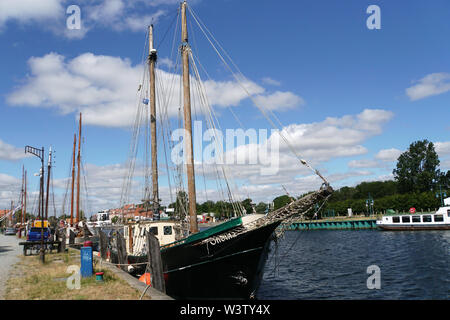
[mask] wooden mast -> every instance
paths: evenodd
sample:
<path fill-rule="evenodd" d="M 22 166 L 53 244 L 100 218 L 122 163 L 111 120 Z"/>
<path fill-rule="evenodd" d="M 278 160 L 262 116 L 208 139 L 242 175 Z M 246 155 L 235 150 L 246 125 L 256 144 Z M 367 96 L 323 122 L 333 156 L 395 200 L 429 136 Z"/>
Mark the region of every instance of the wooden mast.
<path fill-rule="evenodd" d="M 23 215 L 24 217 L 24 195 L 25 191 L 24 189 L 25 177 L 24 170 L 24 166 L 23 164 L 22 173 L 22 192 L 21 214 L 21 224 L 25 223 L 24 222 Z"/>
<path fill-rule="evenodd" d="M 72 176 L 71 195 L 71 209 L 70 226 L 73 226 L 73 220 L 74 202 L 74 191 L 75 173 L 75 159 L 76 141 L 76 134 L 74 134 L 73 152 L 72 167 Z"/>
<path fill-rule="evenodd" d="M 181 50 L 183 66 L 183 75 L 184 115 L 185 143 L 186 164 L 187 170 L 188 189 L 190 233 L 194 233 L 198 232 L 198 228 L 196 210 L 196 201 L 195 180 L 194 165 L 192 131 L 191 109 L 190 92 L 189 65 L 189 56 L 190 48 L 188 42 L 188 36 L 186 14 L 186 8 L 187 4 L 185 0 L 181 5 L 182 32 L 181 45 Z"/>
<path fill-rule="evenodd" d="M 159 219 L 159 198 L 158 177 L 157 154 L 157 143 L 156 120 L 156 106 L 155 83 L 155 65 L 157 58 L 157 52 L 153 45 L 153 25 L 149 25 L 149 57 L 150 89 L 150 120 L 151 142 L 152 175 L 153 195 L 152 194 L 153 210 L 153 217 Z"/>
<path fill-rule="evenodd" d="M 76 222 L 77 224 L 80 220 L 80 210 L 79 206 L 80 194 L 80 178 L 81 172 L 80 168 L 81 152 L 81 127 L 82 115 L 80 111 L 79 122 L 79 128 L 78 145 L 77 166 L 77 189 L 76 210 Z"/>
<path fill-rule="evenodd" d="M 25 169 L 24 178 L 24 193 L 23 200 L 22 217 L 22 224 L 24 224 L 26 220 L 26 208 L 27 202 L 26 204 L 27 196 L 27 172 Z"/>
<path fill-rule="evenodd" d="M 51 148 L 50 146 L 49 151 L 48 165 L 47 176 L 47 189 L 46 193 L 45 212 L 45 218 L 47 221 L 48 217 L 48 206 L 49 194 L 50 184 L 51 166 L 51 157 L 52 153 Z"/>

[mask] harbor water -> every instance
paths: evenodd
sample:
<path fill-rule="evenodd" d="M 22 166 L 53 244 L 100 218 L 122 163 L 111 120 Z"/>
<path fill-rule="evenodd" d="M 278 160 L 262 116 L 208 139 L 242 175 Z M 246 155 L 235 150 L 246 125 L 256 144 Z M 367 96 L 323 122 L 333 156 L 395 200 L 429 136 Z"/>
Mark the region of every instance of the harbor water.
<path fill-rule="evenodd" d="M 319 230 L 315 231 L 287 231 L 277 245 L 272 244 L 261 285 L 256 295 L 257 299 L 294 300 L 325 299 L 450 299 L 450 231 L 402 231 L 394 232 L 374 230 Z M 373 288 L 374 277 L 378 277 L 379 288 Z"/>

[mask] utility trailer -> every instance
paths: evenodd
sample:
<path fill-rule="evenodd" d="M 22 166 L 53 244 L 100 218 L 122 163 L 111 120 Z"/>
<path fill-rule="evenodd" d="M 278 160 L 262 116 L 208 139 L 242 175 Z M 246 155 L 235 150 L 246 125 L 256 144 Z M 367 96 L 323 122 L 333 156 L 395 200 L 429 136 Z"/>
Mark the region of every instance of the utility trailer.
<path fill-rule="evenodd" d="M 18 244 L 23 246 L 23 252 L 24 256 L 27 256 L 29 252 L 29 254 L 33 254 L 34 251 L 36 255 L 38 253 L 39 253 L 41 246 L 41 241 L 27 241 L 25 242 L 21 242 Z M 61 252 L 61 241 L 45 241 L 44 243 L 44 247 L 45 251 L 50 251 L 50 253 L 54 250 L 58 251 L 56 252 Z"/>

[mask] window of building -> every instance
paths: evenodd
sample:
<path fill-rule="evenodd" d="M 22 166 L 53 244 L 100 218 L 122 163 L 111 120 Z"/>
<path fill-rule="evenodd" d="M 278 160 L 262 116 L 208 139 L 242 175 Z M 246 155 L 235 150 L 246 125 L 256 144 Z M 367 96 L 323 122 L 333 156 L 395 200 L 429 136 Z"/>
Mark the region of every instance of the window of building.
<path fill-rule="evenodd" d="M 172 226 L 164 226 L 164 235 L 171 235 L 172 233 Z"/>
<path fill-rule="evenodd" d="M 432 220 L 431 215 L 424 215 L 423 218 L 423 222 L 432 222 Z"/>
<path fill-rule="evenodd" d="M 421 217 L 419 216 L 412 216 L 412 222 L 415 223 L 420 223 L 421 221 Z"/>
<path fill-rule="evenodd" d="M 411 221 L 411 220 L 410 216 L 403 216 L 401 217 L 402 223 L 410 223 Z"/>
<path fill-rule="evenodd" d="M 443 216 L 444 215 L 434 215 L 434 222 L 442 222 L 444 221 Z"/>
<path fill-rule="evenodd" d="M 394 224 L 395 223 L 400 223 L 400 217 L 397 216 L 392 218 Z"/>

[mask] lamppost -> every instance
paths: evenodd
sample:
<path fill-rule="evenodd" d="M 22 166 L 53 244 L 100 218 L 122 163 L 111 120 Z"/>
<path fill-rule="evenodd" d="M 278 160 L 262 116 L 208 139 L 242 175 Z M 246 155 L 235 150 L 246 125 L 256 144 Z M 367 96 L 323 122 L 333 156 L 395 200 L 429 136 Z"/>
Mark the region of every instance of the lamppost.
<path fill-rule="evenodd" d="M 441 188 L 441 186 L 439 183 L 439 192 L 436 193 L 436 198 L 439 198 L 440 196 L 441 202 L 441 206 L 444 206 L 444 200 L 443 198 L 447 196 L 445 191 L 443 192 Z"/>
<path fill-rule="evenodd" d="M 41 162 L 40 179 L 40 188 L 39 199 L 38 214 L 41 218 L 41 236 L 40 255 L 40 259 L 43 264 L 45 261 L 44 238 L 44 189 L 43 191 L 44 185 L 44 147 L 40 149 L 29 146 L 25 146 L 25 153 L 30 153 L 40 158 Z"/>
<path fill-rule="evenodd" d="M 368 197 L 368 199 L 366 199 L 366 207 L 368 211 L 369 216 L 371 216 L 373 213 L 373 209 L 374 201 L 369 192 Z"/>

